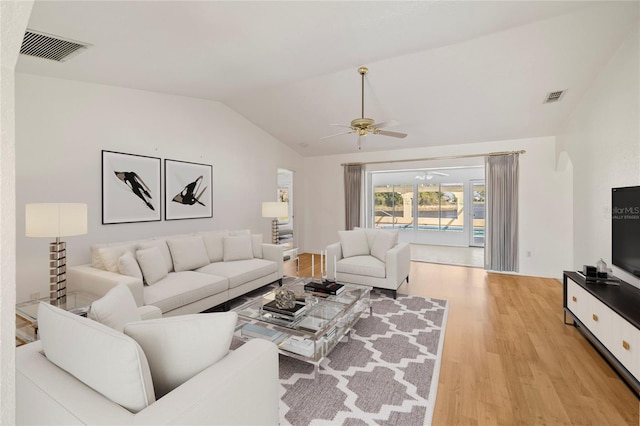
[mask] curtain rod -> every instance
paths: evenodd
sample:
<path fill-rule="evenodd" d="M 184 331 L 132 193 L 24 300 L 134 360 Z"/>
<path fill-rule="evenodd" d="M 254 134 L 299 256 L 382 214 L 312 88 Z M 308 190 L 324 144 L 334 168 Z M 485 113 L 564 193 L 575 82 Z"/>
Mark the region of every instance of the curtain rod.
<path fill-rule="evenodd" d="M 515 154 L 524 154 L 527 152 L 524 150 L 520 150 L 518 151 L 511 151 L 497 152 L 482 154 L 474 154 L 451 156 L 432 157 L 411 159 L 395 160 L 380 161 L 368 162 L 346 163 L 341 163 L 341 166 L 357 165 L 380 164 L 390 163 L 409 162 L 421 161 L 436 160 L 447 160 L 465 158 L 485 157 L 490 156 L 499 156 Z"/>

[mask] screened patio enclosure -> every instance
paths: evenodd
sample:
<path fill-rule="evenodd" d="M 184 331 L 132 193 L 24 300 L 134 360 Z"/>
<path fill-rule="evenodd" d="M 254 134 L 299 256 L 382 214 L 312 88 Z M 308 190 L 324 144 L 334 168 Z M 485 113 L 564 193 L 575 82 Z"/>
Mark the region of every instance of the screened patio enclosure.
<path fill-rule="evenodd" d="M 484 199 L 485 195 L 483 166 L 466 167 L 380 171 L 367 172 L 366 181 L 365 219 L 368 227 L 400 229 L 400 240 L 412 243 L 460 246 L 484 246 Z"/>

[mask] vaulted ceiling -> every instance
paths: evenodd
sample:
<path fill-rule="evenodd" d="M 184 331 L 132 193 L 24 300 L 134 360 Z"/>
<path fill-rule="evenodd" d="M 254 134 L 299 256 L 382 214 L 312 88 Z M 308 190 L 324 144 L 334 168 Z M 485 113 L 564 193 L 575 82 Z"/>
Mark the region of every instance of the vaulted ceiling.
<path fill-rule="evenodd" d="M 613 1 L 425 1 L 359 2 L 299 1 L 283 2 L 167 1 L 36 1 L 28 28 L 92 44 L 88 50 L 62 63 L 21 55 L 16 71 L 20 72 L 206 99 L 222 102 L 304 156 L 328 155 L 356 151 L 357 136 L 352 134 L 319 140 L 341 130 L 328 124 L 346 124 L 361 115 L 359 65 L 370 68 L 365 83 L 365 115 L 381 122 L 395 119 L 400 124 L 387 130 L 409 133 L 405 140 L 369 134 L 362 149 L 368 151 L 467 143 L 554 135 L 629 32 L 639 24 L 639 2 Z M 567 89 L 560 102 L 543 104 L 546 93 Z"/>

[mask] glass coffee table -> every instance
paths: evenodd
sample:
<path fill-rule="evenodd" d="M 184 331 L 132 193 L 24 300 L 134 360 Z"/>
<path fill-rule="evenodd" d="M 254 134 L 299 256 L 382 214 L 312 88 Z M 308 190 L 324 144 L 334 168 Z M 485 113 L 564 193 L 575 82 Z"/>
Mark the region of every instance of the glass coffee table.
<path fill-rule="evenodd" d="M 298 278 L 282 287 L 255 298 L 233 310 L 238 314 L 238 323 L 234 334 L 244 340 L 261 338 L 273 341 L 279 348 L 281 354 L 313 364 L 317 368 L 321 362 L 351 329 L 365 311 L 371 312 L 370 292 L 372 287 L 352 284 L 343 284 L 346 288 L 338 295 L 322 295 L 305 291 L 303 286 L 312 278 Z M 292 319 L 286 319 L 262 308 L 266 304 L 274 300 L 279 289 L 287 289 L 293 291 L 299 304 L 305 304 L 301 314 Z"/>

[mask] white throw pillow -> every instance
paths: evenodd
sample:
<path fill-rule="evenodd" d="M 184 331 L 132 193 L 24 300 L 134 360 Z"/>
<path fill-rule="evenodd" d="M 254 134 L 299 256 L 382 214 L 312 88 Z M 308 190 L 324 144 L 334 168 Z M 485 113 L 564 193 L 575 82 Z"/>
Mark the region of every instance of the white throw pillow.
<path fill-rule="evenodd" d="M 159 248 L 154 246 L 149 248 L 141 249 L 137 250 L 136 256 L 144 277 L 146 284 L 151 285 L 164 278 L 168 275 L 167 265 L 161 253 Z"/>
<path fill-rule="evenodd" d="M 46 303 L 41 302 L 38 311 L 38 327 L 44 353 L 48 360 L 67 372 L 86 385 L 133 413 L 140 411 L 155 401 L 153 384 L 147 359 L 141 347 L 131 338 L 102 324 L 68 312 Z"/>
<path fill-rule="evenodd" d="M 197 314 L 170 317 L 127 324 L 124 329 L 124 333 L 130 336 L 140 344 L 147 356 L 156 393 L 156 398 L 160 398 L 224 357 L 228 352 L 237 320 L 237 314 L 233 312 Z"/>
<path fill-rule="evenodd" d="M 126 252 L 119 258 L 118 263 L 118 270 L 120 274 L 136 278 L 143 279 L 142 272 L 138 263 L 132 252 Z"/>
<path fill-rule="evenodd" d="M 224 252 L 223 259 L 224 261 L 245 260 L 253 258 L 253 252 L 251 235 L 243 235 L 241 236 L 227 236 L 223 238 L 223 246 Z"/>
<path fill-rule="evenodd" d="M 368 255 L 370 254 L 367 238 L 363 229 L 357 229 L 359 230 L 342 231 L 338 231 L 341 242 L 343 257 L 346 258 L 355 256 Z"/>
<path fill-rule="evenodd" d="M 132 252 L 135 250 L 135 244 L 131 244 L 129 245 L 121 245 L 117 246 L 103 247 L 98 250 L 100 257 L 107 271 L 119 273 L 118 265 L 118 261 L 121 256 L 127 251 Z"/>
<path fill-rule="evenodd" d="M 210 262 L 204 242 L 203 237 L 198 235 L 199 236 L 186 237 L 174 239 L 167 239 L 166 242 L 170 250 L 174 266 L 175 272 L 193 270 L 208 265 Z"/>
<path fill-rule="evenodd" d="M 262 259 L 263 257 L 263 253 L 262 248 L 263 238 L 262 234 L 254 234 L 250 236 L 252 240 L 252 245 L 253 257 L 256 258 Z"/>
<path fill-rule="evenodd" d="M 397 244 L 397 237 L 394 233 L 383 231 L 378 231 L 373 242 L 371 249 L 371 255 L 383 262 L 386 262 L 386 253 Z"/>
<path fill-rule="evenodd" d="M 165 262 L 168 272 L 173 271 L 173 263 L 171 255 L 165 239 L 154 239 L 141 242 L 138 244 L 137 249 L 144 249 L 154 247 L 158 248 Z"/>
<path fill-rule="evenodd" d="M 223 242 L 223 238 L 229 235 L 229 231 L 223 230 L 225 231 L 217 231 L 203 232 L 199 234 L 203 236 L 205 245 L 210 262 L 218 262 L 223 260 L 224 255 Z"/>
<path fill-rule="evenodd" d="M 110 327 L 118 331 L 122 332 L 127 323 L 139 321 L 142 319 L 137 307 L 135 300 L 130 290 L 126 284 L 119 284 L 111 289 L 101 298 L 93 302 L 87 316 L 93 320 Z"/>

